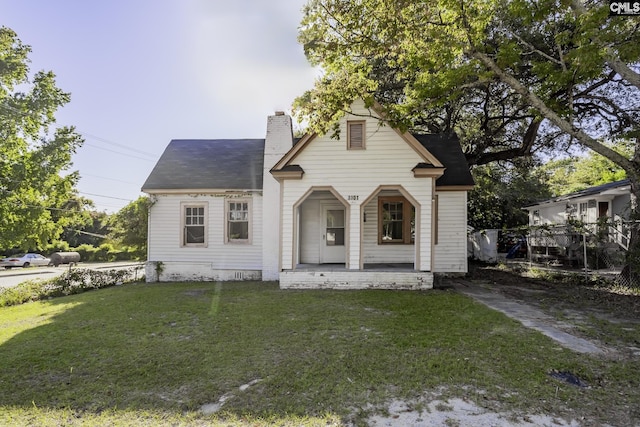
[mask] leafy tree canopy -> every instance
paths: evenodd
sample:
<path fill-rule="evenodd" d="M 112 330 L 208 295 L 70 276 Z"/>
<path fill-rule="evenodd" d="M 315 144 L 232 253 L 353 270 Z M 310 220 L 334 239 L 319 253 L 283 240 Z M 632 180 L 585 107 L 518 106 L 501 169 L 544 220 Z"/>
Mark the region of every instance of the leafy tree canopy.
<path fill-rule="evenodd" d="M 590 151 L 586 156 L 573 156 L 550 161 L 546 163 L 541 167 L 541 171 L 546 175 L 546 179 L 552 196 L 557 196 L 571 193 L 585 189 L 590 187 L 625 179 L 627 175 L 625 171 L 616 166 L 613 162 L 598 154 Z M 628 141 L 624 141 L 611 146 L 612 148 L 626 156 L 630 156 L 631 145 Z"/>
<path fill-rule="evenodd" d="M 68 171 L 72 165 L 71 156 L 81 145 L 82 139 L 71 127 L 54 128 L 56 110 L 69 102 L 70 96 L 56 86 L 53 72 L 40 71 L 30 78 L 28 56 L 32 48 L 20 42 L 14 30 L 0 26 L 0 151 L 2 155 L 0 159 L 0 247 L 8 248 L 17 247 L 25 249 L 42 247 L 50 240 L 60 235 L 66 220 L 76 212 L 76 208 L 70 208 L 69 202 L 74 196 L 74 187 L 78 179 L 78 173 Z"/>
<path fill-rule="evenodd" d="M 509 157 L 529 156 L 544 148 L 559 149 L 576 143 L 605 157 L 627 173 L 634 199 L 640 199 L 640 23 L 636 17 L 609 16 L 608 2 L 587 0 L 308 0 L 299 37 L 312 64 L 320 66 L 325 72 L 313 88 L 295 101 L 295 112 L 308 120 L 313 131 L 326 132 L 348 108 L 353 98 L 361 97 L 372 106 L 374 100 L 381 103 L 389 123 L 408 129 L 450 126 L 464 137 L 466 154 L 471 163 L 480 164 Z M 603 141 L 623 137 L 634 139 L 631 155 L 627 156 L 607 146 Z M 632 234 L 629 253 L 630 264 L 640 272 L 640 232 Z M 640 203 L 636 203 L 631 219 L 640 220 Z"/>
<path fill-rule="evenodd" d="M 132 202 L 110 217 L 109 222 L 111 229 L 110 237 L 121 244 L 135 247 L 141 252 L 146 251 L 148 224 L 148 212 L 151 205 L 151 200 L 147 196 L 142 196 Z"/>
<path fill-rule="evenodd" d="M 519 160 L 515 166 L 511 164 L 497 162 L 473 168 L 473 176 L 477 186 L 469 193 L 468 212 L 468 224 L 476 229 L 503 229 L 516 228 L 528 224 L 528 214 L 521 207 L 551 197 L 544 172 L 538 168 L 532 168 L 531 162 L 526 160 Z"/>
<path fill-rule="evenodd" d="M 632 17 L 609 17 L 607 4 L 543 0 L 533 2 L 525 0 L 450 0 L 428 1 L 402 0 L 309 0 L 299 35 L 311 64 L 321 66 L 325 73 L 317 82 L 315 88 L 301 96 L 295 103 L 297 114 L 308 119 L 313 130 L 325 133 L 356 97 L 382 102 L 390 123 L 403 127 L 440 129 L 450 127 L 466 137 L 468 157 L 472 164 L 532 154 L 543 147 L 556 148 L 576 141 L 610 159 L 638 181 L 640 158 L 637 148 L 633 158 L 626 158 L 600 142 L 602 136 L 636 135 L 640 116 L 640 76 L 636 70 L 640 55 L 640 23 Z M 481 161 L 484 153 L 495 153 Z"/>

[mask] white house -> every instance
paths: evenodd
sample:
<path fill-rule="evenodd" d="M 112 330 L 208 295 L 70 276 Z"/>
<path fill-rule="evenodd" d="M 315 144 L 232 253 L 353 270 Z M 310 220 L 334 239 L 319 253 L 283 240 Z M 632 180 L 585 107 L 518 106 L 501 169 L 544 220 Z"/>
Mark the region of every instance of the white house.
<path fill-rule="evenodd" d="M 630 241 L 631 231 L 627 224 L 631 210 L 631 188 L 629 180 L 623 180 L 587 188 L 583 190 L 549 199 L 524 207 L 528 212 L 530 226 L 534 227 L 531 233 L 532 236 L 543 235 L 549 235 L 549 232 L 543 233 L 536 233 L 534 229 L 538 226 L 556 230 L 555 234 L 567 234 L 566 229 L 562 227 L 574 220 L 584 223 L 591 232 L 600 234 L 609 243 L 613 243 L 622 249 L 627 250 Z M 532 238 L 532 246 L 546 247 L 551 246 L 571 246 L 571 242 L 556 238 L 552 239 L 545 238 Z"/>
<path fill-rule="evenodd" d="M 357 100 L 352 106 L 352 112 L 340 120 L 339 140 L 326 135 L 309 134 L 294 141 L 290 117 L 279 112 L 268 118 L 266 138 L 235 140 L 172 140 L 141 189 L 153 199 L 149 217 L 147 280 L 279 280 L 281 288 L 387 288 L 424 289 L 433 287 L 433 273 L 465 273 L 467 269 L 466 247 L 467 193 L 474 184 L 456 135 L 414 135 L 381 124 L 380 113 Z"/>
<path fill-rule="evenodd" d="M 592 187 L 572 193 L 541 201 L 525 207 L 529 214 L 529 225 L 555 225 L 564 224 L 570 219 L 580 220 L 585 223 L 595 223 L 603 218 L 612 221 L 620 221 L 629 218 L 631 198 L 631 189 L 629 180 L 623 180 Z"/>

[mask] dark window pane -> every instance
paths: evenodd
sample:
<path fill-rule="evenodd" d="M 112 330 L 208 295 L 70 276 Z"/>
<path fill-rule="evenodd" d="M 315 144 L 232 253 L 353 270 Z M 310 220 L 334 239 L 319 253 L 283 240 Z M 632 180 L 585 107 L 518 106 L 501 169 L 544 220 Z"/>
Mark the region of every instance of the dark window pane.
<path fill-rule="evenodd" d="M 228 235 L 229 240 L 248 240 L 248 222 L 229 222 L 229 237 Z"/>
<path fill-rule="evenodd" d="M 344 228 L 327 228 L 326 233 L 326 246 L 344 246 Z"/>
<path fill-rule="evenodd" d="M 186 226 L 185 229 L 185 243 L 192 244 L 190 243 L 199 244 L 204 243 L 204 234 L 205 226 Z"/>

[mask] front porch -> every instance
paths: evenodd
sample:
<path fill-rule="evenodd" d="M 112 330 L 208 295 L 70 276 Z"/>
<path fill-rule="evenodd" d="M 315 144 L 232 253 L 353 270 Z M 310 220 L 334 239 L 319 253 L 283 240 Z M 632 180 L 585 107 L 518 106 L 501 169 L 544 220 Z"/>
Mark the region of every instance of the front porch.
<path fill-rule="evenodd" d="M 433 289 L 433 273 L 414 270 L 413 264 L 399 263 L 385 263 L 383 264 L 365 264 L 363 269 L 359 270 L 346 269 L 345 264 L 298 264 L 295 270 L 280 271 L 280 288 L 285 289 L 389 289 L 416 290 Z"/>

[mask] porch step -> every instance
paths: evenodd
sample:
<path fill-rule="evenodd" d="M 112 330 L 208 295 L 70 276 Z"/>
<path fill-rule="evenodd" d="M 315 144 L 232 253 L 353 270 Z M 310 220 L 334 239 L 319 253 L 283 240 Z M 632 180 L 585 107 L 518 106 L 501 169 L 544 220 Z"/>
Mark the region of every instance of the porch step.
<path fill-rule="evenodd" d="M 378 271 L 347 270 L 343 271 L 286 271 L 280 272 L 280 289 L 388 289 L 421 290 L 433 289 L 433 273 L 416 271 L 406 272 L 386 272 Z"/>

